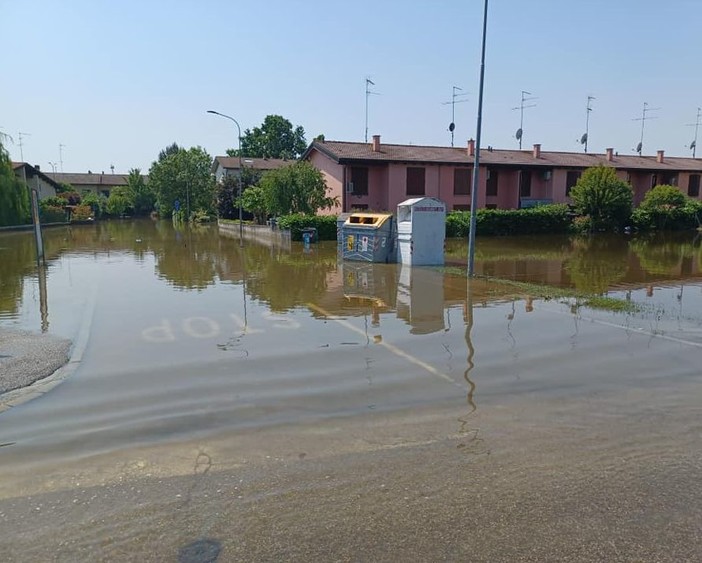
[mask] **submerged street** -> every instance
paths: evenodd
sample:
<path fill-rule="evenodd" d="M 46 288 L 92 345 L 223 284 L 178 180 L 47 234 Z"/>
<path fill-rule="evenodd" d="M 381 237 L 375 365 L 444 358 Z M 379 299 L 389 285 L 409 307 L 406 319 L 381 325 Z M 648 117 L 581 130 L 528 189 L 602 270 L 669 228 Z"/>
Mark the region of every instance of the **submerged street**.
<path fill-rule="evenodd" d="M 478 239 L 477 274 L 585 293 L 603 294 L 637 305 L 628 313 L 582 306 L 574 297 L 533 298 L 526 285 L 518 287 L 481 278 L 465 281 L 465 241 L 449 241 L 445 269 L 338 262 L 335 242 L 277 248 L 221 236 L 215 225 L 176 231 L 170 223 L 140 220 L 45 230 L 48 269 L 37 274 L 30 233 L 0 234 L 0 330 L 41 332 L 74 341 L 70 374 L 52 388 L 13 403 L 0 397 L 0 550 L 9 561 L 237 561 L 241 560 L 692 561 L 700 551 L 702 440 L 702 249 L 696 234 L 652 239 L 541 237 Z"/>

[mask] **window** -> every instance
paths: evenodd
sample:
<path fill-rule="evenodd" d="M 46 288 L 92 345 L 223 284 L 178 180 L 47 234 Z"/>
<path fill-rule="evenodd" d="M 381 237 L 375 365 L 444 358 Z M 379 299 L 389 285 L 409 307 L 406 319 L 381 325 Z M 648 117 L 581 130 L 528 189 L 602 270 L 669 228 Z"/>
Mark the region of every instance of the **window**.
<path fill-rule="evenodd" d="M 497 209 L 497 204 L 491 203 L 489 203 L 485 205 L 486 209 Z"/>
<path fill-rule="evenodd" d="M 368 195 L 368 167 L 351 167 L 351 181 L 353 185 L 352 195 Z"/>
<path fill-rule="evenodd" d="M 689 176 L 688 191 L 688 195 L 692 197 L 699 197 L 700 189 L 700 174 L 693 174 Z"/>
<path fill-rule="evenodd" d="M 453 211 L 470 211 L 470 204 L 454 204 L 453 207 Z"/>
<path fill-rule="evenodd" d="M 521 170 L 520 173 L 520 197 L 531 197 L 531 171 L 527 170 Z"/>
<path fill-rule="evenodd" d="M 654 174 L 651 175 L 651 182 L 650 187 L 652 188 L 658 185 L 658 175 L 654 173 Z"/>
<path fill-rule="evenodd" d="M 352 211 L 365 211 L 369 208 L 368 204 L 353 204 L 351 207 Z"/>
<path fill-rule="evenodd" d="M 487 169 L 486 196 L 494 196 L 498 195 L 498 172 L 493 169 Z"/>
<path fill-rule="evenodd" d="M 567 172 L 566 181 L 566 185 L 565 196 L 569 196 L 572 189 L 574 187 L 581 176 L 581 171 L 572 170 Z"/>
<path fill-rule="evenodd" d="M 662 183 L 666 185 L 677 186 L 678 179 L 677 174 L 673 173 L 669 173 L 664 175 L 663 176 L 663 181 Z"/>
<path fill-rule="evenodd" d="M 407 195 L 425 195 L 425 168 L 413 167 L 407 167 L 407 178 L 406 191 Z"/>
<path fill-rule="evenodd" d="M 470 190 L 471 185 L 470 168 L 455 168 L 454 171 L 454 195 L 470 195 Z"/>

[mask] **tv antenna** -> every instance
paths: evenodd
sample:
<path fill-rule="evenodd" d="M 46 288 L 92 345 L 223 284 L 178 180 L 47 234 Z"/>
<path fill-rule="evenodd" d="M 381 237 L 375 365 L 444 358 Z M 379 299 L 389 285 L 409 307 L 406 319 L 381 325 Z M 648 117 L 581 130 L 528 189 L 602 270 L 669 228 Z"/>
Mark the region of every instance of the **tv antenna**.
<path fill-rule="evenodd" d="M 645 121 L 652 119 L 657 119 L 657 116 L 648 116 L 647 113 L 651 111 L 656 111 L 662 108 L 649 108 L 647 102 L 643 103 L 642 117 L 631 119 L 637 121 L 641 121 L 641 134 L 640 141 L 637 146 L 635 150 L 640 156 L 642 155 Z"/>
<path fill-rule="evenodd" d="M 690 143 L 689 147 L 692 151 L 692 157 L 695 158 L 696 152 L 696 143 L 698 135 L 698 130 L 701 123 L 700 120 L 702 117 L 702 108 L 698 107 L 697 110 L 696 122 L 692 124 L 687 124 L 687 126 L 695 127 L 695 133 L 694 140 Z"/>
<path fill-rule="evenodd" d="M 370 78 L 366 78 L 365 81 L 366 86 L 365 93 L 365 142 L 368 143 L 368 107 L 369 95 L 379 95 L 379 93 L 371 91 L 370 86 L 375 86 L 375 84 Z"/>
<path fill-rule="evenodd" d="M 520 125 L 519 129 L 515 132 L 515 137 L 519 142 L 519 149 L 521 150 L 522 146 L 523 130 L 523 119 L 524 109 L 534 107 L 537 105 L 535 104 L 529 104 L 525 105 L 525 101 L 526 102 L 532 101 L 537 99 L 537 97 L 533 97 L 531 93 L 527 91 L 521 90 L 521 102 L 519 106 L 512 108 L 512 110 L 520 109 Z"/>
<path fill-rule="evenodd" d="M 468 96 L 468 93 L 457 93 L 457 91 L 462 91 L 462 88 L 456 86 L 452 86 L 452 97 L 451 101 L 443 102 L 442 101 L 442 105 L 446 105 L 451 104 L 452 108 L 452 117 L 448 129 L 451 133 L 451 147 L 454 147 L 455 116 L 455 104 L 458 103 L 468 102 L 469 100 L 464 98 L 462 99 L 456 99 L 461 97 Z"/>
<path fill-rule="evenodd" d="M 591 111 L 592 111 L 591 102 L 596 99 L 594 96 L 588 95 L 587 99 L 586 116 L 586 129 L 580 140 L 580 144 L 584 145 L 584 151 L 586 154 L 588 149 L 589 131 L 589 119 Z"/>
<path fill-rule="evenodd" d="M 64 172 L 63 167 L 63 159 L 62 155 L 63 149 L 64 148 L 67 146 L 61 143 L 59 145 L 59 160 L 61 172 L 62 173 Z"/>
<path fill-rule="evenodd" d="M 23 137 L 30 136 L 32 134 L 21 132 L 18 133 L 19 144 L 21 156 L 21 162 L 24 162 L 23 151 Z"/>

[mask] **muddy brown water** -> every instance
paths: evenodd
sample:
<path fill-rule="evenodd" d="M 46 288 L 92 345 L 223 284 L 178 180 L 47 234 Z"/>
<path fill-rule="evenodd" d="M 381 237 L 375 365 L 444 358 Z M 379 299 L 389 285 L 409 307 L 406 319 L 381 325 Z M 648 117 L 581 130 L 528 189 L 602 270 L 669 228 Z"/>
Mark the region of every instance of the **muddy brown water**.
<path fill-rule="evenodd" d="M 282 249 L 220 236 L 215 226 L 177 230 L 166 222 L 119 221 L 46 230 L 47 270 L 37 273 L 30 233 L 0 234 L 0 328 L 52 333 L 86 344 L 69 378 L 38 398 L 0 412 L 0 550 L 9 561 L 237 561 L 242 560 L 695 561 L 702 551 L 702 406 L 702 249 L 696 234 L 656 237 L 542 237 L 478 239 L 477 273 L 629 299 L 641 305 L 636 313 L 617 313 L 578 307 L 566 299 L 540 300 L 479 278 L 470 284 L 456 272 L 465 265 L 465 241 L 447 242 L 447 269 L 338 262 L 334 242 Z"/>

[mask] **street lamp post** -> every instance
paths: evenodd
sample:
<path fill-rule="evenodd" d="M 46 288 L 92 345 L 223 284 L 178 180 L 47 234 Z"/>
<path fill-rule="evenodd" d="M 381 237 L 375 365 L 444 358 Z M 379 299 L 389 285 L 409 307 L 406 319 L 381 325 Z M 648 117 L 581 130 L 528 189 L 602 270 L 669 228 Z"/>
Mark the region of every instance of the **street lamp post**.
<path fill-rule="evenodd" d="M 241 144 L 241 130 L 238 122 L 232 117 L 213 110 L 207 110 L 207 113 L 217 115 L 230 120 L 236 125 L 238 132 L 238 157 L 239 161 L 238 184 L 238 199 L 239 203 L 238 207 L 239 217 L 240 246 L 243 246 L 243 241 L 242 198 L 241 200 L 242 192 L 242 167 Z"/>

